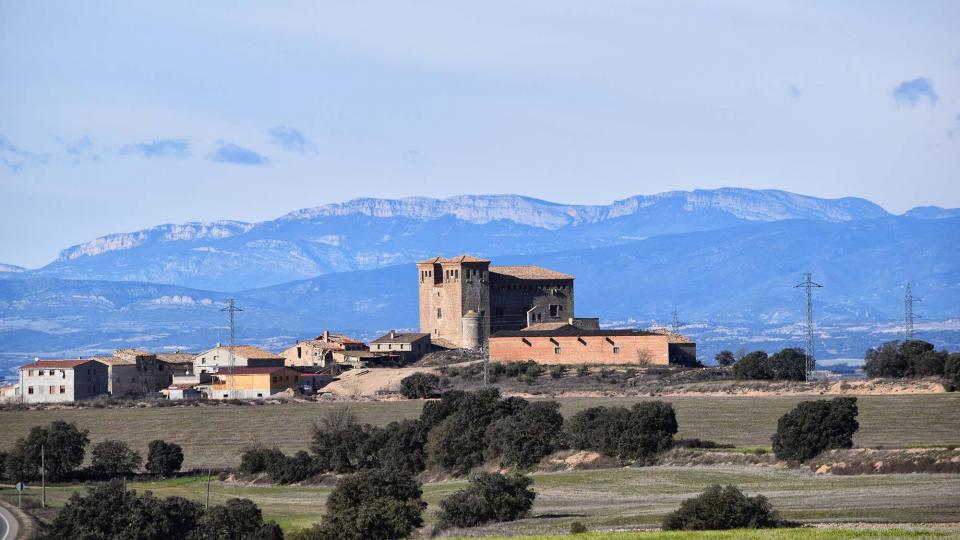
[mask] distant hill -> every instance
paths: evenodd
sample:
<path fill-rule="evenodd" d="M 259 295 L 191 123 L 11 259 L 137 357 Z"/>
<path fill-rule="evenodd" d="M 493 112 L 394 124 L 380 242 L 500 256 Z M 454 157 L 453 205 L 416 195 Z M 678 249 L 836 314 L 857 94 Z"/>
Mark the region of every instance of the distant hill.
<path fill-rule="evenodd" d="M 741 225 L 721 230 L 664 235 L 618 245 L 533 255 L 495 255 L 497 264 L 538 264 L 576 275 L 576 313 L 582 316 L 599 316 L 606 323 L 642 326 L 667 323 L 674 307 L 689 325 L 684 330 L 703 342 L 702 354 L 721 347 L 798 345 L 802 331 L 803 309 L 801 290 L 794 287 L 808 270 L 824 287 L 815 293 L 817 321 L 825 331 L 823 350 L 835 357 L 861 356 L 865 346 L 896 337 L 902 314 L 903 283 L 910 280 L 915 294 L 923 299 L 916 309 L 926 323 L 960 318 L 960 253 L 954 240 L 960 236 L 960 218 L 928 220 L 899 217 L 852 221 L 790 220 Z M 277 349 L 330 327 L 367 339 L 391 328 L 417 327 L 416 269 L 409 263 L 377 269 L 332 274 L 229 294 L 172 285 L 28 277 L 0 281 L 0 353 L 27 355 L 38 352 L 101 351 L 121 346 L 198 350 L 226 338 L 225 315 L 219 310 L 230 296 L 245 310 L 238 315 L 238 339 Z M 956 350 L 960 344 L 960 332 L 952 322 L 927 337 Z"/>
<path fill-rule="evenodd" d="M 960 217 L 960 208 L 951 208 L 949 209 L 936 206 L 920 206 L 912 209 L 905 213 L 904 216 L 920 219 L 942 219 L 947 218 Z"/>
<path fill-rule="evenodd" d="M 26 269 L 19 266 L 1 263 L 0 264 L 0 275 L 9 273 L 10 274 L 23 273 Z"/>
<path fill-rule="evenodd" d="M 540 254 L 575 248 L 590 248 L 621 244 L 659 235 L 716 230 L 744 224 L 791 219 L 807 219 L 842 222 L 889 216 L 885 210 L 865 199 L 849 198 L 827 200 L 779 191 L 724 188 L 631 197 L 608 205 L 565 205 L 514 195 L 464 196 L 447 199 L 412 198 L 396 200 L 364 199 L 296 211 L 271 221 L 252 223 L 229 221 L 164 225 L 131 233 L 114 234 L 65 249 L 54 263 L 26 273 L 31 277 L 158 282 L 213 290 L 232 291 L 266 286 L 333 273 L 376 268 L 410 262 L 437 254 L 469 252 L 486 257 L 501 253 Z"/>

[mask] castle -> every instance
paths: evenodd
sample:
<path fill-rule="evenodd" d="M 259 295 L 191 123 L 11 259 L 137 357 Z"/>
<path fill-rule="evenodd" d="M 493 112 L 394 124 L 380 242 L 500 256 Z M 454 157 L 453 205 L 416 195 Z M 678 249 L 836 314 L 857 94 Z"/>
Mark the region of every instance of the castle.
<path fill-rule="evenodd" d="M 419 274 L 419 309 L 420 331 L 431 335 L 432 342 L 454 348 L 473 348 L 486 343 L 491 334 L 501 331 L 521 330 L 536 324 L 568 321 L 574 317 L 574 276 L 536 266 L 490 266 L 490 260 L 464 255 L 452 258 L 435 257 L 417 263 Z"/>

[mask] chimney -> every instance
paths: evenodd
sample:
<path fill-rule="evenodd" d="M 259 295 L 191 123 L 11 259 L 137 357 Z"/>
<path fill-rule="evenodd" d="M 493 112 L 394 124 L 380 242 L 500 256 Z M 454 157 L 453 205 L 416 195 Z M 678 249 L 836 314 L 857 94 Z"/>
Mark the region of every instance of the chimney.
<path fill-rule="evenodd" d="M 396 338 L 395 337 L 396 335 L 394 330 L 391 330 L 389 334 L 389 337 L 391 340 Z"/>
<path fill-rule="evenodd" d="M 330 341 L 329 340 L 329 330 L 324 330 L 323 335 L 323 340 L 326 342 Z"/>
<path fill-rule="evenodd" d="M 218 341 L 216 344 L 217 349 L 218 348 L 222 346 L 221 344 L 222 343 Z"/>

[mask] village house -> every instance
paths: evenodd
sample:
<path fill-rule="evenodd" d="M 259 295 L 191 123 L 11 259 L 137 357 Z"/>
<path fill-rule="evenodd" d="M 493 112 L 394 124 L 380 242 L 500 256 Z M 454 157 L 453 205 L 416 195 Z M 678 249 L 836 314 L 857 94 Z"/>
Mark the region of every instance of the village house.
<path fill-rule="evenodd" d="M 190 375 L 193 373 L 194 362 L 196 355 L 191 353 L 177 351 L 173 353 L 161 353 L 157 354 L 157 359 L 165 365 L 165 370 L 169 371 L 173 376 Z"/>
<path fill-rule="evenodd" d="M 55 360 L 37 360 L 19 368 L 21 399 L 23 403 L 61 403 L 95 398 L 108 392 L 108 369 L 106 365 L 93 359 Z"/>
<path fill-rule="evenodd" d="M 155 354 L 137 349 L 118 349 L 109 357 L 96 357 L 95 360 L 107 366 L 108 380 L 108 392 L 114 397 L 143 396 L 147 394 L 159 391 L 171 383 L 173 374 L 163 362 L 159 361 Z"/>
<path fill-rule="evenodd" d="M 330 367 L 336 363 L 346 363 L 346 352 L 367 351 L 368 347 L 362 341 L 356 340 L 345 335 L 324 331 L 324 333 L 314 339 L 301 341 L 283 351 L 280 355 L 285 359 L 285 365 L 292 366 Z"/>
<path fill-rule="evenodd" d="M 277 355 L 253 346 L 241 345 L 231 347 L 218 344 L 215 348 L 211 349 L 196 356 L 194 360 L 194 374 L 213 373 L 223 368 L 229 368 L 231 364 L 235 367 L 284 367 L 284 358 Z"/>
<path fill-rule="evenodd" d="M 565 323 L 548 323 L 536 324 L 522 330 L 500 331 L 489 337 L 489 361 L 512 362 L 531 360 L 544 364 L 575 365 L 627 365 L 646 366 L 693 363 L 696 358 L 696 344 L 684 336 L 662 331 L 627 329 L 601 329 L 590 324 L 578 325 L 574 319 Z"/>
<path fill-rule="evenodd" d="M 213 382 L 207 387 L 207 396 L 211 399 L 247 399 L 266 398 L 289 389 L 296 390 L 300 384 L 300 375 L 298 371 L 292 368 L 281 366 L 273 367 L 236 367 L 231 371 L 225 368 L 212 373 Z"/>
<path fill-rule="evenodd" d="M 379 357 L 404 362 L 409 362 L 417 360 L 431 350 L 431 335 L 427 333 L 402 333 L 392 330 L 386 334 L 372 341 L 370 352 Z"/>

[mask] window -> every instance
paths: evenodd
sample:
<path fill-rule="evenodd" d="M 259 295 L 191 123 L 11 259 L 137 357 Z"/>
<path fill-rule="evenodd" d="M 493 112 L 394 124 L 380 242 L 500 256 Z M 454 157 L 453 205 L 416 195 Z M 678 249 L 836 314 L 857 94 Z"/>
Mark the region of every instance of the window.
<path fill-rule="evenodd" d="M 555 305 L 551 304 L 549 307 L 550 317 L 553 318 L 558 318 L 563 310 L 563 307 L 560 305 Z"/>
<path fill-rule="evenodd" d="M 34 395 L 34 387 L 32 386 L 28 386 L 28 394 L 32 395 L 33 393 Z"/>
<path fill-rule="evenodd" d="M 555 346 L 557 347 L 554 347 L 554 354 L 555 354 L 559 355 L 561 352 L 561 350 L 559 346 Z"/>
<path fill-rule="evenodd" d="M 262 394 L 263 393 L 257 393 L 257 396 L 258 398 L 263 397 Z"/>
<path fill-rule="evenodd" d="M 302 357 L 302 349 L 301 347 L 297 347 L 297 357 L 298 359 Z"/>
<path fill-rule="evenodd" d="M 52 395 L 53 394 L 55 394 L 55 386 L 51 385 L 50 387 L 49 385 L 49 389 L 48 393 Z"/>
<path fill-rule="evenodd" d="M 437 319 L 442 319 L 442 308 L 438 307 L 437 310 Z"/>
<path fill-rule="evenodd" d="M 613 353 L 615 354 L 619 354 L 620 352 L 620 347 L 618 346 L 614 346 L 613 349 Z"/>
<path fill-rule="evenodd" d="M 62 394 L 65 394 L 65 386 L 61 385 L 59 388 L 60 392 L 58 393 Z"/>

